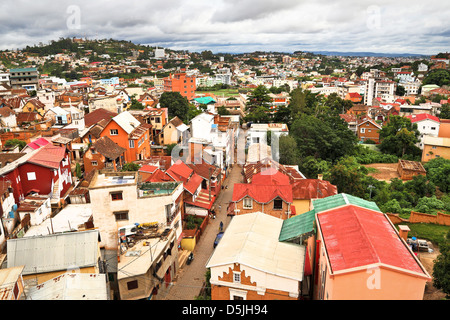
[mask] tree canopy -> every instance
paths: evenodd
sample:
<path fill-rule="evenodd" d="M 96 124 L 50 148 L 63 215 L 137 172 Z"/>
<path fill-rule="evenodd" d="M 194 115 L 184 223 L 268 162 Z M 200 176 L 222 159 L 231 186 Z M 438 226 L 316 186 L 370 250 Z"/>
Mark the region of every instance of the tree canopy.
<path fill-rule="evenodd" d="M 172 118 L 176 116 L 183 121 L 187 120 L 189 111 L 189 101 L 178 92 L 164 92 L 161 97 L 159 102 L 162 108 L 168 108 L 169 117 Z"/>

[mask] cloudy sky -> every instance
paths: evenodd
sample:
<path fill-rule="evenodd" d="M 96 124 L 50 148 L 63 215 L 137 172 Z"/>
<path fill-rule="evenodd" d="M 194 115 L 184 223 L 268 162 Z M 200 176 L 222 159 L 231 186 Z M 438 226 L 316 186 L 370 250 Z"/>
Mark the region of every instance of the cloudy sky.
<path fill-rule="evenodd" d="M 322 0 L 316 1 L 294 0 L 165 0 L 128 0 L 124 1 L 112 0 L 0 0 L 0 49 L 13 49 L 67 37 L 110 38 L 180 50 L 198 51 L 209 50 L 215 52 L 250 52 L 258 50 L 288 52 L 299 51 L 336 51 L 433 54 L 450 50 L 450 1 L 434 0 L 377 0 L 370 1 L 358 0 Z"/>

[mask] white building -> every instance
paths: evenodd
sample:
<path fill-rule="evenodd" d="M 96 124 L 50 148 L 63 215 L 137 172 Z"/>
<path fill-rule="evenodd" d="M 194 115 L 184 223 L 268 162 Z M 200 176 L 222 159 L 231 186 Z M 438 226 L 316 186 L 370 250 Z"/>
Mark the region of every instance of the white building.
<path fill-rule="evenodd" d="M 137 173 L 107 173 L 99 174 L 97 171 L 89 186 L 89 191 L 91 203 L 95 204 L 95 210 L 93 210 L 93 217 L 95 225 L 99 229 L 101 236 L 101 244 L 107 250 L 117 251 L 119 242 L 118 233 L 119 228 L 130 225 L 148 223 L 156 223 L 163 228 L 173 229 L 176 234 L 176 240 L 181 241 L 182 230 L 181 211 L 180 201 L 183 190 L 183 183 L 177 182 L 160 183 L 156 185 L 150 184 L 138 184 L 137 177 Z"/>
<path fill-rule="evenodd" d="M 377 80 L 374 78 L 369 78 L 366 82 L 365 90 L 364 95 L 364 105 L 373 105 L 373 99 L 380 98 L 386 102 L 390 103 L 395 101 L 396 82 L 388 80 Z"/>
<path fill-rule="evenodd" d="M 438 117 L 425 113 L 420 114 L 414 114 L 406 117 L 410 119 L 413 124 L 417 124 L 417 128 L 420 133 L 419 141 L 417 144 L 418 147 L 423 150 L 423 141 L 425 137 L 437 137 L 439 132 L 440 124 L 440 120 Z"/>

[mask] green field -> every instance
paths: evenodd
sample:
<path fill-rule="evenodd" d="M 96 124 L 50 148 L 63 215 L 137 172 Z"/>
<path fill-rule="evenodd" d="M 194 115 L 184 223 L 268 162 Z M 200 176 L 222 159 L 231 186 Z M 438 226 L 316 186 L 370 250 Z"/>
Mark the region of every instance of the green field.
<path fill-rule="evenodd" d="M 222 90 L 208 91 L 196 91 L 197 94 L 213 94 L 217 96 L 218 97 L 228 97 L 237 96 L 239 95 L 238 90 L 234 89 L 220 89 Z"/>

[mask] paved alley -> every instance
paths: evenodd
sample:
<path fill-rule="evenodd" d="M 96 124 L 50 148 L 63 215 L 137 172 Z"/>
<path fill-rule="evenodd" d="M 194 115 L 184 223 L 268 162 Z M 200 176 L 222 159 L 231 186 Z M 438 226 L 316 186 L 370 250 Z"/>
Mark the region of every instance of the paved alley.
<path fill-rule="evenodd" d="M 211 219 L 208 226 L 194 249 L 194 259 L 190 265 L 185 264 L 182 269 L 178 271 L 178 276 L 173 282 L 172 286 L 163 300 L 194 300 L 199 294 L 205 280 L 206 264 L 213 251 L 213 244 L 216 236 L 219 230 L 220 222 L 224 223 L 225 230 L 231 219 L 227 214 L 227 208 L 228 204 L 231 200 L 233 191 L 233 183 L 243 183 L 242 166 L 238 165 L 234 165 L 229 175 L 225 180 L 223 184 L 225 188 L 221 191 L 215 202 L 214 206 L 216 213 L 216 219 Z"/>

